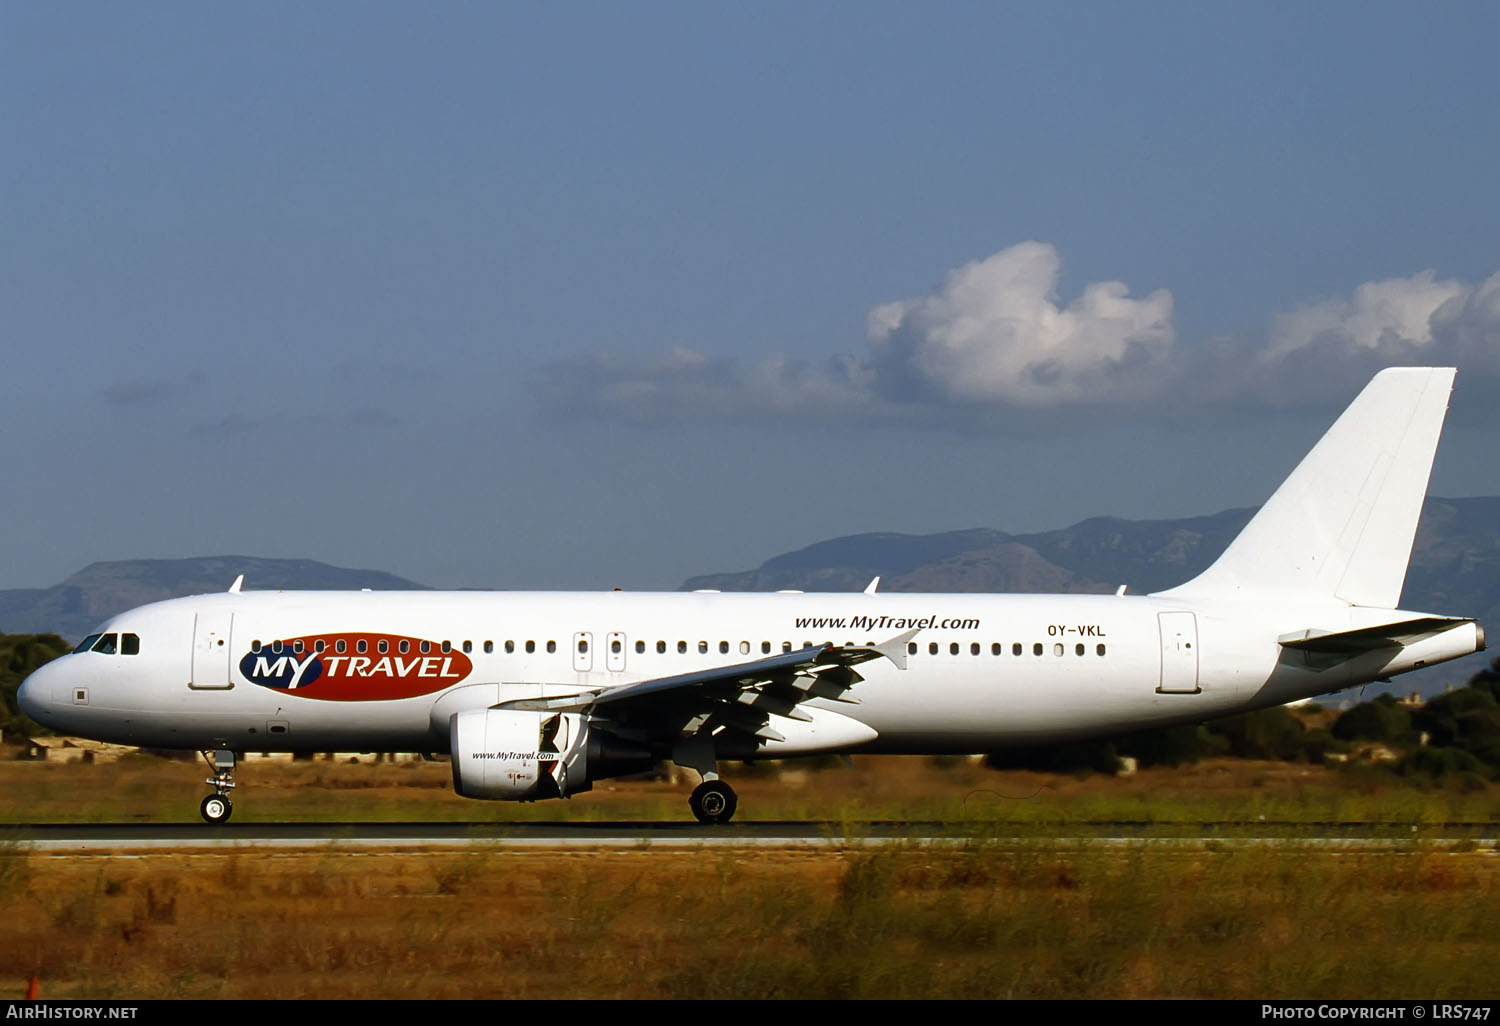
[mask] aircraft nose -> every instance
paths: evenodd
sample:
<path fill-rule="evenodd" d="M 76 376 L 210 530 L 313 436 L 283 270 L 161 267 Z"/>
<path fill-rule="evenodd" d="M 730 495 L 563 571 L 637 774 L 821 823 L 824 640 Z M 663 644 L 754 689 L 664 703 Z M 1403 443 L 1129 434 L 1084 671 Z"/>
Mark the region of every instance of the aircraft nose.
<path fill-rule="evenodd" d="M 53 706 L 52 692 L 56 674 L 50 664 L 39 668 L 24 680 L 17 691 L 17 702 L 22 713 L 35 722 L 48 725 L 49 715 Z"/>

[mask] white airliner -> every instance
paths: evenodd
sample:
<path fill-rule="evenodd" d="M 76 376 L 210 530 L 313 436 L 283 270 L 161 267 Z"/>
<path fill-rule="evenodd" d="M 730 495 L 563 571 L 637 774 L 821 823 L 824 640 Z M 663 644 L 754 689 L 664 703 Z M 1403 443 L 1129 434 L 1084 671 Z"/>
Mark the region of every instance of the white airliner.
<path fill-rule="evenodd" d="M 702 773 L 690 809 L 703 822 L 728 822 L 736 808 L 736 793 L 717 775 L 718 762 L 824 753 L 974 753 L 1192 722 L 1337 691 L 1485 649 L 1483 629 L 1473 620 L 1396 609 L 1455 372 L 1448 367 L 1383 370 L 1369 384 L 1216 562 L 1186 585 L 1152 595 L 1077 596 L 878 593 L 875 581 L 863 594 L 255 592 L 239 590 L 154 603 L 113 617 L 72 652 L 32 673 L 18 692 L 24 713 L 59 732 L 145 747 L 201 750 L 214 772 L 201 814 L 215 824 L 229 818 L 236 752 L 344 750 L 450 753 L 455 791 L 470 798 L 526 801 L 579 794 L 599 779 L 642 771 L 664 758 Z"/>

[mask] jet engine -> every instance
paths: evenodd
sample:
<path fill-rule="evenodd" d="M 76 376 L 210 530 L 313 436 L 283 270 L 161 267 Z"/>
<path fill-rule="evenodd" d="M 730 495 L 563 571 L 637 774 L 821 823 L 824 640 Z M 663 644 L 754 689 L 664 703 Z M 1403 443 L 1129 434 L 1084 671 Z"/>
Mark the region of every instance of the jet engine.
<path fill-rule="evenodd" d="M 450 718 L 451 767 L 456 794 L 475 799 L 526 801 L 562 797 L 590 790 L 594 780 L 650 770 L 654 760 L 644 746 L 622 740 L 594 727 L 590 717 L 581 714 L 486 708 L 461 711 Z"/>

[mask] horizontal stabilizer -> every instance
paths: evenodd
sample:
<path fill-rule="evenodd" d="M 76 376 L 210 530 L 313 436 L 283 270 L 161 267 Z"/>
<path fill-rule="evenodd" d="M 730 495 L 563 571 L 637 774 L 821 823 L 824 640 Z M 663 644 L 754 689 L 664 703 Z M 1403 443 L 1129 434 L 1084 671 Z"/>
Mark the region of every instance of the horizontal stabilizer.
<path fill-rule="evenodd" d="M 1340 632 L 1324 632 L 1312 628 L 1280 636 L 1277 641 L 1284 647 L 1314 652 L 1339 653 L 1355 653 L 1393 647 L 1398 648 L 1475 621 L 1468 618 L 1459 618 L 1428 616 Z"/>

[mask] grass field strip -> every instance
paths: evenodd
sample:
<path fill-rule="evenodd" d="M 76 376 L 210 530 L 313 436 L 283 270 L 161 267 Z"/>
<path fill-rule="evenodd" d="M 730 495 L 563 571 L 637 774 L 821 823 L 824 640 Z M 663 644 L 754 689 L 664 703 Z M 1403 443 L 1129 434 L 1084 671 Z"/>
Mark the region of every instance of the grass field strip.
<path fill-rule="evenodd" d="M 946 836 L 763 836 L 727 835 L 643 837 L 629 836 L 434 837 L 424 841 L 410 836 L 381 836 L 377 834 L 365 837 L 202 837 L 187 843 L 175 838 L 16 839 L 15 849 L 57 857 L 73 856 L 147 858 L 163 854 L 213 854 L 239 850 L 368 853 L 420 852 L 467 849 L 678 851 L 700 849 L 729 850 L 842 850 L 876 848 L 962 848 L 975 843 L 973 838 Z M 1500 837 L 1448 837 L 1394 838 L 1325 836 L 1292 838 L 1268 836 L 1212 837 L 1079 836 L 986 839 L 983 843 L 1002 851 L 1030 850 L 1071 851 L 1110 849 L 1147 849 L 1215 852 L 1264 848 L 1335 852 L 1432 852 L 1500 857 Z"/>

